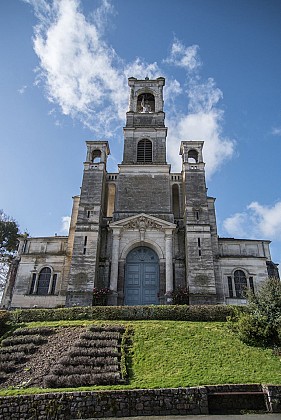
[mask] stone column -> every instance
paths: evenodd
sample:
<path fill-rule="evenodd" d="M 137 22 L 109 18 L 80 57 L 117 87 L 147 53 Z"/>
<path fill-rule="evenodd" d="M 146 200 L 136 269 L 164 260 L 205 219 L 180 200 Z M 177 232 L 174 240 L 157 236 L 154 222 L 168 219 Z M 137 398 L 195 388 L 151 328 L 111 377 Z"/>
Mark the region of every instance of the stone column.
<path fill-rule="evenodd" d="M 173 246 L 172 240 L 173 238 L 171 229 L 165 231 L 165 243 L 166 271 L 166 293 L 168 292 L 172 292 L 173 290 L 173 267 L 172 263 L 173 259 Z"/>
<path fill-rule="evenodd" d="M 112 305 L 117 305 L 117 301 L 118 273 L 119 251 L 120 233 L 120 228 L 116 229 L 113 229 L 112 249 L 111 264 L 110 285 L 111 295 L 110 293 L 109 300 L 109 304 Z"/>

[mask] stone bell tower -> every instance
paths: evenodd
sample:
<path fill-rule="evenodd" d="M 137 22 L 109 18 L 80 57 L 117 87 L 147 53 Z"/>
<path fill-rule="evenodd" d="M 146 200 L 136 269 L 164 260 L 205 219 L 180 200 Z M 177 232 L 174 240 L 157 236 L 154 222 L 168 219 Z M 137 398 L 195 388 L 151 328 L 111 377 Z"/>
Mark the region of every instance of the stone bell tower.
<path fill-rule="evenodd" d="M 119 178 L 116 196 L 114 220 L 119 220 L 140 213 L 148 213 L 153 216 L 172 222 L 170 187 L 170 166 L 166 161 L 166 145 L 167 129 L 165 125 L 165 114 L 163 110 L 164 103 L 163 98 L 163 87 L 166 79 L 160 77 L 154 80 L 147 79 L 139 80 L 132 77 L 128 81 L 130 89 L 129 110 L 126 115 L 126 125 L 124 129 L 124 145 L 123 160 L 119 167 Z"/>
<path fill-rule="evenodd" d="M 134 78 L 129 78 L 130 93 L 129 110 L 126 115 L 126 126 L 124 129 L 124 152 L 122 164 L 143 164 L 147 163 L 162 164 L 166 164 L 166 143 L 167 129 L 164 123 L 165 115 L 163 111 L 164 102 L 163 99 L 163 87 L 165 83 L 165 79 L 161 77 L 155 80 L 150 80 L 147 78 L 144 80 L 138 80 Z M 151 141 L 151 148 L 147 154 L 143 155 L 142 146 L 137 147 L 140 139 L 146 139 Z"/>
<path fill-rule="evenodd" d="M 209 304 L 216 303 L 216 292 L 215 269 L 214 253 L 218 246 L 217 241 L 216 227 L 213 222 L 214 217 L 212 217 L 214 212 L 213 199 L 208 197 L 205 179 L 205 164 L 203 160 L 202 150 L 204 141 L 182 141 L 180 152 L 182 156 L 183 190 L 184 192 L 184 211 L 186 262 L 186 269 L 187 283 L 189 290 L 189 298 L 190 304 Z"/>
<path fill-rule="evenodd" d="M 104 201 L 106 178 L 106 167 L 107 157 L 110 153 L 107 141 L 86 141 L 87 151 L 86 160 L 84 163 L 84 170 L 80 198 L 77 221 L 76 225 L 73 250 L 66 300 L 66 306 L 92 306 L 92 291 L 96 284 L 96 278 L 97 278 L 102 219 L 105 212 L 104 205 Z"/>

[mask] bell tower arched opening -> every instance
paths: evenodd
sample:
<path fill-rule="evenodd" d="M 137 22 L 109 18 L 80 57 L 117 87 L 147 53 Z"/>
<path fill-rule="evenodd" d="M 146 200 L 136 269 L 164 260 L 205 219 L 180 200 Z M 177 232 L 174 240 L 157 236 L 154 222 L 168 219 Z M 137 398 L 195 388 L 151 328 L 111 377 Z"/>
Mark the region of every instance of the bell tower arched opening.
<path fill-rule="evenodd" d="M 198 151 L 193 149 L 192 149 L 188 151 L 188 162 L 191 163 L 198 163 Z"/>
<path fill-rule="evenodd" d="M 93 151 L 92 154 L 92 162 L 95 163 L 99 163 L 101 160 L 101 151 L 97 149 Z"/>
<path fill-rule="evenodd" d="M 142 113 L 156 112 L 155 111 L 155 99 L 153 94 L 149 93 L 142 93 L 138 95 L 137 102 L 137 112 Z"/>

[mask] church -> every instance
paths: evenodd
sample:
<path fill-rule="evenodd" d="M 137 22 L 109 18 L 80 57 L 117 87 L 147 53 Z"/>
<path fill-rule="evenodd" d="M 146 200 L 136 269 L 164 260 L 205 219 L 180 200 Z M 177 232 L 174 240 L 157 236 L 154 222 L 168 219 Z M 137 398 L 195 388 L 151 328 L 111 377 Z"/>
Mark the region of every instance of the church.
<path fill-rule="evenodd" d="M 182 161 L 181 173 L 173 173 L 166 157 L 167 128 L 165 122 L 163 91 L 165 84 L 165 78 L 139 80 L 132 77 L 128 79 L 129 89 L 129 108 L 124 129 L 124 141 L 123 158 L 116 173 L 107 173 L 107 160 L 111 147 L 106 140 L 86 141 L 86 155 L 80 196 L 74 196 L 69 236 L 29 237 L 21 239 L 17 256 L 12 263 L 2 301 L 2 307 L 15 308 L 88 306 L 93 304 L 93 290 L 109 289 L 106 305 L 153 305 L 173 303 L 173 292 L 184 288 L 189 305 L 206 304 L 239 304 L 246 303 L 244 291 L 247 287 L 255 292 L 268 276 L 278 276 L 277 265 L 271 261 L 269 241 L 227 238 L 220 238 L 217 233 L 215 206 L 215 198 L 208 196 L 205 179 L 205 165 L 203 157 L 203 141 L 182 140 L 179 151 Z"/>

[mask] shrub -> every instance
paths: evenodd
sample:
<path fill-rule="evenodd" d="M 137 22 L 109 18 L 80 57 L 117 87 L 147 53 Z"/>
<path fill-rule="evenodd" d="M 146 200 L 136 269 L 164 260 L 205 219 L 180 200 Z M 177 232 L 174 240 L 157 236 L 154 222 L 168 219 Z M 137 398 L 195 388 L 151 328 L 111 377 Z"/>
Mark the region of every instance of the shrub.
<path fill-rule="evenodd" d="M 76 349 L 70 349 L 68 353 L 68 354 L 71 358 L 74 357 L 87 356 L 92 358 L 93 357 L 98 357 L 102 356 L 109 357 L 117 357 L 121 355 L 121 354 L 116 347 L 110 347 L 102 348 L 104 347 L 98 348 L 83 348 L 83 346 L 79 347 L 76 347 Z"/>
<path fill-rule="evenodd" d="M 118 358 L 116 357 L 98 357 L 91 359 L 90 358 L 85 356 L 81 356 L 73 358 L 69 358 L 68 356 L 63 356 L 63 357 L 59 359 L 58 364 L 67 365 L 72 364 L 70 365 L 76 366 L 80 365 L 89 366 L 89 370 L 92 366 L 97 366 L 114 365 L 118 364 Z"/>
<path fill-rule="evenodd" d="M 27 359 L 26 355 L 24 352 L 18 351 L 14 351 L 14 348 L 12 347 L 7 347 L 0 350 L 0 358 L 1 362 L 11 361 L 15 361 L 15 363 L 22 363 L 26 361 Z"/>
<path fill-rule="evenodd" d="M 125 331 L 125 327 L 121 325 L 92 325 L 88 327 L 88 330 L 92 332 L 101 332 L 105 331 L 118 332 L 122 333 Z"/>
<path fill-rule="evenodd" d="M 19 335 L 17 336 L 12 336 L 2 340 L 2 345 L 5 346 L 15 346 L 23 344 L 29 344 L 31 343 L 35 345 L 40 345 L 46 342 L 48 340 L 46 340 L 42 337 L 39 335 L 22 335 L 24 336 Z"/>
<path fill-rule="evenodd" d="M 106 341 L 109 339 L 113 339 L 117 340 L 121 338 L 121 336 L 119 332 L 111 331 L 104 331 L 99 332 L 86 332 L 82 334 L 81 334 L 80 338 L 91 341 L 93 340 L 97 340 Z"/>
<path fill-rule="evenodd" d="M 265 347 L 269 347 L 273 344 L 277 344 L 275 338 L 276 338 L 276 334 L 274 330 L 270 324 L 268 324 L 266 317 L 260 316 L 254 316 L 250 313 L 251 314 L 241 314 L 237 322 L 236 329 L 239 338 L 244 342 L 249 345 Z"/>
<path fill-rule="evenodd" d="M 40 335 L 47 336 L 52 334 L 56 331 L 52 328 L 44 327 L 39 327 L 37 328 L 20 328 L 16 329 L 13 333 L 14 336 L 18 336 L 35 335 Z"/>
<path fill-rule="evenodd" d="M 32 343 L 28 343 L 26 344 L 20 344 L 16 346 L 16 348 L 13 346 L 8 346 L 7 344 L 7 348 L 10 348 L 12 352 L 16 351 L 22 353 L 26 354 L 24 355 L 33 354 L 38 348 L 38 346 L 37 346 Z"/>
<path fill-rule="evenodd" d="M 11 361 L 2 362 L 1 360 L 0 365 L 0 372 L 8 373 L 13 372 L 17 369 L 17 367 L 14 362 L 14 361 L 11 360 Z"/>
<path fill-rule="evenodd" d="M 189 302 L 189 293 L 188 288 L 184 287 L 177 287 L 172 293 L 171 291 L 171 296 L 174 304 L 179 305 L 188 304 Z"/>
<path fill-rule="evenodd" d="M 122 378 L 126 381 L 129 379 L 129 375 L 131 370 L 132 362 L 132 337 L 134 332 L 132 328 L 128 326 L 122 335 L 121 348 L 121 355 L 120 366 Z"/>
<path fill-rule="evenodd" d="M 53 388 L 58 387 L 74 387 L 94 385 L 102 385 L 115 384 L 120 382 L 120 373 L 110 372 L 111 373 L 91 374 L 82 374 L 76 375 L 76 374 L 64 376 L 49 375 L 44 378 L 44 386 Z"/>
<path fill-rule="evenodd" d="M 84 374 L 89 373 L 89 366 L 80 365 L 72 366 L 73 365 L 63 366 L 57 365 L 52 368 L 52 374 L 58 376 L 76 374 Z M 119 367 L 116 363 L 116 365 L 110 365 L 106 366 L 106 371 L 109 372 L 117 372 L 119 371 Z M 95 366 L 97 367 L 91 367 L 91 373 L 100 373 L 101 371 L 101 367 L 99 366 Z"/>
<path fill-rule="evenodd" d="M 5 381 L 8 379 L 8 375 L 4 373 L 0 373 L 0 383 L 6 382 Z"/>
<path fill-rule="evenodd" d="M 193 321 L 226 321 L 227 317 L 234 315 L 235 306 L 225 305 L 198 305 L 194 306 L 182 305 L 152 305 L 150 306 L 121 306 L 115 307 L 111 306 L 97 307 L 78 307 L 50 309 L 20 309 L 9 312 L 9 319 L 14 323 L 23 323 L 37 321 L 81 320 L 170 320 Z"/>
<path fill-rule="evenodd" d="M 114 339 L 106 340 L 83 340 L 83 339 L 79 341 L 73 343 L 73 347 L 95 348 L 103 346 L 104 347 L 109 347 L 118 346 L 119 340 L 112 340 Z"/>
<path fill-rule="evenodd" d="M 239 337 L 244 343 L 251 345 L 265 347 L 281 347 L 281 283 L 279 279 L 270 278 L 265 282 L 261 288 L 255 295 L 250 290 L 247 294 L 248 302 L 248 312 L 241 313 L 237 312 L 230 322 L 230 327 Z"/>

